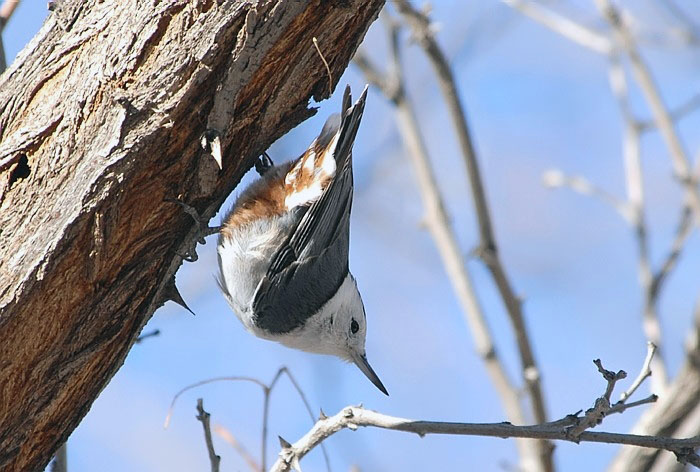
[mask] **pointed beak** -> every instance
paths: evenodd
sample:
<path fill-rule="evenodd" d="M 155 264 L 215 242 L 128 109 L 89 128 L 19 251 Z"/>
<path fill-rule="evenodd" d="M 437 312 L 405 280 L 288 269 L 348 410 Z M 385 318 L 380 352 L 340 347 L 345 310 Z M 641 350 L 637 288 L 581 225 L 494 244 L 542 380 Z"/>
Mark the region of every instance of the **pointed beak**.
<path fill-rule="evenodd" d="M 367 360 L 366 355 L 353 355 L 353 360 L 356 365 L 379 390 L 383 393 L 388 396 L 389 395 L 386 389 L 382 383 L 379 378 L 370 365 Z"/>

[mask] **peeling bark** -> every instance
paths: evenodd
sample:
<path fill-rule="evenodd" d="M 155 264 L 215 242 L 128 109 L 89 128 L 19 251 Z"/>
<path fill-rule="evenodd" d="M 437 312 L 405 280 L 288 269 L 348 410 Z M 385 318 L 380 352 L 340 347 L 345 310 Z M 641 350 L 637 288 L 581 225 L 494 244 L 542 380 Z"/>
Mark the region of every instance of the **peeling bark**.
<path fill-rule="evenodd" d="M 40 470 L 77 425 L 120 365 L 144 324 L 167 297 L 167 288 L 182 260 L 180 256 L 197 238 L 190 216 L 164 199 L 178 198 L 195 207 L 206 219 L 212 216 L 260 152 L 293 127 L 316 111 L 307 107 L 310 96 L 318 100 L 328 95 L 328 76 L 311 40 L 316 37 L 335 79 L 339 78 L 384 0 L 307 1 L 265 0 L 154 1 L 62 0 L 39 32 L 0 79 L 0 470 Z M 224 170 L 201 148 L 200 139 L 207 130 L 219 132 Z"/>

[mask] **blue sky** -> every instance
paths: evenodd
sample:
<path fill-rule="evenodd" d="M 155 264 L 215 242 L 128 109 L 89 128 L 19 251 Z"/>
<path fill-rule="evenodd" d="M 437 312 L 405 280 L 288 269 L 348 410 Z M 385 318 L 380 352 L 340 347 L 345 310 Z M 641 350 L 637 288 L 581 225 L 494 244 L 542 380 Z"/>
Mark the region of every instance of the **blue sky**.
<path fill-rule="evenodd" d="M 162 427 L 173 394 L 187 384 L 213 376 L 246 374 L 268 382 L 281 365 L 290 367 L 315 409 L 331 414 L 348 404 L 361 404 L 385 413 L 411 418 L 477 422 L 502 422 L 504 414 L 477 354 L 429 234 L 420 227 L 422 209 L 413 171 L 397 132 L 391 107 L 377 91 L 370 90 L 367 108 L 354 150 L 356 190 L 353 210 L 350 265 L 362 292 L 368 316 L 367 355 L 392 396 L 384 398 L 356 368 L 331 358 L 301 353 L 253 337 L 244 330 L 215 287 L 215 239 L 199 248 L 200 260 L 179 270 L 176 283 L 197 317 L 170 303 L 158 310 L 144 330 L 161 329 L 161 335 L 133 348 L 126 361 L 68 442 L 69 471 L 203 470 L 208 466 L 201 428 L 195 417 L 195 400 L 202 396 L 214 422 L 229 429 L 258 458 L 263 399 L 259 389 L 246 384 L 218 383 L 184 394 L 176 406 L 169 429 Z M 560 37 L 496 2 L 434 1 L 433 17 L 440 25 L 439 39 L 450 57 L 469 116 L 502 256 L 517 291 L 524 296 L 526 317 L 542 373 L 549 413 L 553 419 L 589 406 L 605 387 L 591 360 L 600 357 L 607 368 L 637 373 L 646 350 L 640 322 L 642 301 L 636 273 L 636 251 L 631 230 L 612 209 L 598 201 L 569 191 L 544 189 L 541 174 L 551 168 L 582 175 L 621 198 L 625 193 L 621 151 L 622 121 L 608 85 L 606 59 Z M 518 461 L 513 441 L 465 437 L 418 437 L 401 433 L 368 429 L 342 432 L 326 441 L 334 471 L 346 470 L 355 463 L 363 470 L 499 470 Z M 452 221 L 465 254 L 478 242 L 465 169 L 431 70 L 417 48 L 404 42 L 409 95 L 415 102 Z M 642 152 L 654 268 L 663 259 L 672 239 L 682 196 L 672 176 L 668 155 L 657 132 L 644 135 Z M 700 243 L 695 232 L 660 301 L 667 361 L 673 374 L 683 359 L 683 342 L 697 294 Z M 653 68 L 665 101 L 673 108 L 696 94 L 700 83 L 698 48 L 683 50 L 646 44 L 643 52 Z M 277 454 L 276 434 L 294 442 L 310 428 L 310 420 L 288 380 L 282 380 L 272 396 L 268 464 Z M 486 270 L 477 260 L 467 263 L 500 351 L 514 377 L 519 377 L 516 352 L 507 318 Z M 299 155 L 319 131 L 325 119 L 340 107 L 341 86 L 330 100 L 320 103 L 319 113 L 280 139 L 268 151 L 276 162 Z M 561 470 L 602 470 L 617 450 L 616 446 L 558 444 L 555 458 Z M 39 28 L 45 12 L 36 2 L 23 2 L 2 35 L 10 60 Z M 674 19 L 649 0 L 626 3 L 651 30 L 665 29 Z M 678 126 L 690 155 L 699 151 L 700 113 L 684 118 Z M 603 27 L 590 3 L 576 1 L 558 6 L 590 26 Z M 374 24 L 363 46 L 380 63 L 385 63 L 382 24 Z M 222 440 L 214 438 L 224 470 L 245 470 L 245 463 Z M 607 418 L 601 430 L 626 432 L 642 410 Z M 365 81 L 352 65 L 339 82 L 360 91 Z M 323 470 L 323 459 L 319 449 L 303 460 L 304 470 Z M 650 116 L 638 89 L 631 87 L 633 108 L 642 117 Z M 240 190 L 255 178 L 250 172 L 223 208 L 229 208 Z M 690 1 L 678 2 L 690 12 Z"/>

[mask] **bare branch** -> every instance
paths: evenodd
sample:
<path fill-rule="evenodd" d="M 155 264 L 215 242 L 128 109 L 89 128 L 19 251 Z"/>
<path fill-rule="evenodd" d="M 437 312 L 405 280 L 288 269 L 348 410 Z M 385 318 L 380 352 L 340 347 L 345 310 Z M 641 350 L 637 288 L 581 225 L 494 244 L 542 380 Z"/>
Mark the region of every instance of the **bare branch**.
<path fill-rule="evenodd" d="M 206 444 L 209 456 L 212 472 L 218 472 L 220 464 L 220 456 L 217 455 L 214 449 L 210 426 L 210 414 L 204 410 L 203 401 L 200 397 L 197 401 L 197 411 L 198 413 L 197 418 L 202 424 L 204 432 Z"/>
<path fill-rule="evenodd" d="M 700 94 L 696 94 L 677 108 L 669 112 L 670 116 L 673 122 L 677 122 L 688 115 L 700 109 Z M 638 125 L 640 132 L 649 131 L 655 129 L 656 123 L 652 120 L 648 121 L 639 121 Z"/>
<path fill-rule="evenodd" d="M 669 112 L 664 104 L 651 72 L 639 53 L 633 37 L 626 26 L 619 12 L 609 0 L 594 0 L 602 15 L 612 26 L 617 44 L 624 50 L 630 60 L 631 70 L 651 110 L 655 122 L 669 150 L 674 170 L 677 177 L 687 192 L 688 198 L 695 217 L 696 224 L 700 226 L 700 192 L 691 170 L 690 160 L 680 140 Z"/>
<path fill-rule="evenodd" d="M 651 342 L 647 342 L 647 354 L 642 367 L 638 375 L 635 379 L 630 387 L 626 391 L 622 393 L 618 403 L 624 403 L 638 388 L 644 381 L 644 380 L 652 375 L 651 364 L 657 349 L 656 345 Z"/>
<path fill-rule="evenodd" d="M 313 423 L 315 418 L 309 402 L 300 386 L 292 374 L 285 365 L 277 371 L 270 384 L 266 384 L 256 378 L 241 376 L 229 376 L 217 377 L 208 379 L 188 385 L 176 393 L 171 402 L 164 424 L 164 428 L 168 427 L 170 422 L 175 404 L 178 398 L 184 393 L 190 390 L 206 384 L 223 381 L 243 382 L 254 383 L 262 389 L 264 397 L 261 442 L 261 469 L 266 470 L 267 443 L 268 423 L 270 395 L 276 384 L 283 374 L 286 374 L 302 401 Z M 331 470 L 330 461 L 325 445 L 321 445 L 328 472 Z"/>
<path fill-rule="evenodd" d="M 524 381 L 532 404 L 534 421 L 540 424 L 548 420 L 541 385 L 541 376 L 531 347 L 529 334 L 523 317 L 521 300 L 515 293 L 501 260 L 492 225 L 486 194 L 482 180 L 465 110 L 459 95 L 454 77 L 447 58 L 434 37 L 434 30 L 426 13 L 417 10 L 406 0 L 396 0 L 396 7 L 412 30 L 412 34 L 424 51 L 436 73 L 437 81 L 451 117 L 462 153 L 470 183 L 471 194 L 480 234 L 479 255 L 488 268 L 506 308 L 516 339 Z M 539 443 L 539 459 L 546 471 L 553 470 L 551 445 Z"/>
<path fill-rule="evenodd" d="M 601 54 L 609 54 L 613 49 L 611 41 L 603 34 L 580 24 L 560 14 L 553 11 L 538 3 L 528 0 L 503 0 L 504 3 L 553 31 L 583 46 Z"/>
<path fill-rule="evenodd" d="M 624 122 L 623 157 L 625 173 L 625 179 L 630 217 L 628 221 L 632 227 L 637 246 L 638 258 L 638 275 L 644 302 L 642 327 L 648 342 L 655 346 L 656 356 L 652 356 L 652 365 L 655 375 L 652 379 L 652 390 L 660 393 L 664 391 L 668 383 L 668 375 L 661 345 L 663 338 L 657 307 L 658 294 L 653 287 L 653 276 L 649 251 L 648 231 L 645 215 L 644 187 L 640 147 L 640 127 L 631 110 L 628 99 L 628 90 L 626 76 L 617 54 L 610 54 L 609 80 L 611 89 L 618 103 Z"/>
<path fill-rule="evenodd" d="M 673 437 L 690 437 L 700 435 L 700 403 L 698 403 L 693 410 L 688 413 L 683 419 L 680 425 L 675 431 Z M 678 468 L 678 461 L 676 456 L 672 454 L 660 454 L 649 471 L 654 472 L 684 471 L 682 467 Z"/>
<path fill-rule="evenodd" d="M 507 438 L 525 438 L 572 441 L 562 423 L 566 423 L 566 419 L 542 425 L 526 426 L 516 426 L 509 423 L 496 423 L 492 424 L 419 421 L 385 415 L 377 412 L 359 407 L 348 406 L 334 416 L 318 421 L 314 427 L 298 441 L 283 451 L 271 470 L 276 472 L 288 471 L 293 460 L 299 460 L 324 440 L 339 431 L 346 428 L 354 430 L 360 427 L 372 427 L 413 433 L 423 436 L 429 434 L 442 434 Z M 700 437 L 682 439 L 617 433 L 584 431 L 577 437 L 576 442 L 588 442 L 629 445 L 684 453 L 700 446 Z M 689 463 L 696 458 L 689 455 L 686 459 Z"/>
<path fill-rule="evenodd" d="M 164 429 L 168 429 L 171 419 L 175 404 L 179 397 L 186 392 L 197 387 L 211 383 L 222 381 L 238 381 L 254 383 L 264 389 L 266 387 L 262 382 L 255 378 L 239 376 L 224 376 L 222 377 L 217 377 L 208 379 L 191 384 L 183 388 L 174 395 L 164 422 Z"/>
<path fill-rule="evenodd" d="M 215 433 L 217 434 L 236 450 L 250 468 L 252 470 L 256 472 L 264 470 L 260 466 L 247 450 L 235 437 L 232 432 L 223 426 L 216 423 L 213 428 Z"/>
<path fill-rule="evenodd" d="M 692 463 L 695 459 L 692 447 L 700 447 L 700 437 L 681 439 L 610 433 L 593 433 L 586 430 L 600 424 L 605 417 L 613 413 L 620 413 L 631 407 L 647 404 L 656 401 L 655 395 L 627 404 L 622 400 L 611 408 L 610 399 L 616 383 L 627 377 L 624 371 L 613 372 L 604 368 L 599 358 L 593 361 L 607 383 L 604 394 L 596 399 L 593 407 L 586 411 L 584 417 L 578 417 L 578 413 L 553 422 L 530 426 L 515 426 L 509 423 L 485 424 L 419 421 L 388 416 L 374 411 L 352 406 L 347 407 L 333 417 L 322 415 L 311 430 L 293 445 L 279 438 L 282 449 L 272 471 L 286 471 L 292 468 L 300 470 L 299 461 L 310 451 L 328 437 L 345 428 L 355 430 L 362 425 L 415 433 L 422 437 L 427 434 L 444 434 L 556 440 L 560 440 L 625 444 L 669 450 L 677 454 L 680 461 Z M 631 395 L 638 385 L 636 381 L 627 396 Z M 645 361 L 646 366 L 649 362 L 652 354 Z"/>
<path fill-rule="evenodd" d="M 542 180 L 544 185 L 550 188 L 561 188 L 565 187 L 583 195 L 597 198 L 609 205 L 627 221 L 631 221 L 632 217 L 632 212 L 628 205 L 622 200 L 605 190 L 597 186 L 584 177 L 576 175 L 568 176 L 559 170 L 553 169 L 543 173 Z"/>
<path fill-rule="evenodd" d="M 662 2 L 658 2 L 665 6 L 666 10 L 672 14 L 676 20 L 684 24 L 686 28 L 682 28 L 680 32 L 682 36 L 684 36 L 689 43 L 698 42 L 698 33 L 700 30 L 700 24 L 692 20 L 692 15 L 690 15 L 677 5 L 676 0 L 663 0 Z"/>
<path fill-rule="evenodd" d="M 289 369 L 285 365 L 278 370 L 278 371 L 269 385 L 265 390 L 264 410 L 263 431 L 263 446 L 262 471 L 267 470 L 266 465 L 266 443 L 268 424 L 268 418 L 269 398 L 271 393 L 282 374 L 286 374 L 302 401 L 309 416 L 313 422 L 315 420 L 313 412 L 309 402 L 305 394 Z M 330 459 L 327 451 L 325 447 L 322 447 L 322 451 L 328 472 L 331 471 Z"/>
<path fill-rule="evenodd" d="M 646 410 L 632 430 L 634 434 L 672 436 L 680 433 L 679 428 L 698 406 L 697 400 L 700 396 L 700 370 L 697 365 L 700 360 L 700 299 L 695 307 L 694 324 L 689 335 L 686 350 L 686 358 L 678 373 L 668 387 L 666 391 L 655 406 Z M 654 463 L 658 455 L 657 451 L 627 447 L 622 447 L 609 468 L 609 472 L 627 472 L 631 470 L 649 470 Z M 700 434 L 700 418 L 698 418 L 697 429 L 694 435 Z"/>
<path fill-rule="evenodd" d="M 637 401 L 626 403 L 619 401 L 616 403 L 608 410 L 607 415 L 615 413 L 621 413 L 627 410 L 627 409 L 646 404 L 653 403 L 657 402 L 659 397 L 655 394 L 651 394 L 645 398 Z"/>
<path fill-rule="evenodd" d="M 156 329 L 149 332 L 142 334 L 136 339 L 135 343 L 138 344 L 142 343 L 145 340 L 149 338 L 159 336 L 161 333 L 159 329 Z"/>
<path fill-rule="evenodd" d="M 692 233 L 692 215 L 690 207 L 686 205 L 682 208 L 673 243 L 668 253 L 660 267 L 653 277 L 650 289 L 654 297 L 657 299 L 662 286 L 670 273 L 674 268 L 681 254 L 688 236 Z"/>
<path fill-rule="evenodd" d="M 616 384 L 620 380 L 626 378 L 626 372 L 622 370 L 616 372 L 610 371 L 604 368 L 600 359 L 595 359 L 594 362 L 602 376 L 607 382 L 606 389 L 603 395 L 595 400 L 594 406 L 586 411 L 583 417 L 576 419 L 575 423 L 567 427 L 566 431 L 570 439 L 577 441 L 581 434 L 586 430 L 599 425 L 608 414 L 611 408 L 610 401 L 611 395 Z"/>
<path fill-rule="evenodd" d="M 414 166 L 424 207 L 426 225 L 434 240 L 454 290 L 457 296 L 470 329 L 476 349 L 484 363 L 488 374 L 499 396 L 507 417 L 512 422 L 522 424 L 526 421 L 518 390 L 510 379 L 494 345 L 493 337 L 478 299 L 469 273 L 446 212 L 430 163 L 427 149 L 421 135 L 415 112 L 405 94 L 402 71 L 400 63 L 397 25 L 392 21 L 387 21 L 390 44 L 392 55 L 391 66 L 393 74 L 389 77 L 379 71 L 361 51 L 354 58 L 355 64 L 362 70 L 367 80 L 374 85 L 395 105 L 398 118 L 399 131 Z M 535 465 L 540 461 L 532 453 L 537 451 L 527 442 L 518 442 L 518 450 L 523 461 Z"/>
<path fill-rule="evenodd" d="M 627 373 L 623 370 L 616 372 L 610 371 L 604 368 L 600 359 L 595 359 L 594 363 L 597 367 L 599 372 L 603 375 L 604 379 L 608 382 L 604 396 L 607 401 L 610 402 L 611 395 L 613 391 L 617 381 L 627 378 Z"/>

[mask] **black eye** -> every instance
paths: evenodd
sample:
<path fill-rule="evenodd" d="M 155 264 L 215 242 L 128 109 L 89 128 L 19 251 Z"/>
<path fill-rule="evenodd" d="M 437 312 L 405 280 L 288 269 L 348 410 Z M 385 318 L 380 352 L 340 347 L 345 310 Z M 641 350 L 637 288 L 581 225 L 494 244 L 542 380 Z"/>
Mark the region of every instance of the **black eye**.
<path fill-rule="evenodd" d="M 355 319 L 353 318 L 351 322 L 351 330 L 352 334 L 356 334 L 359 330 L 359 325 Z"/>

